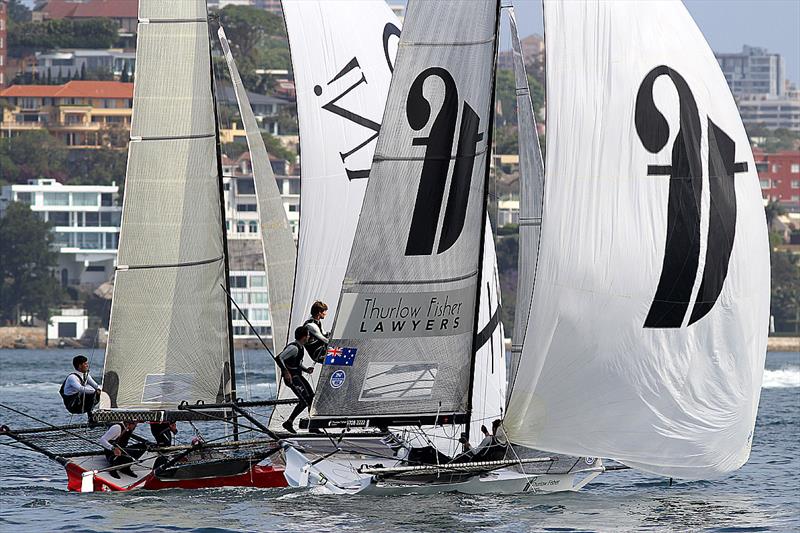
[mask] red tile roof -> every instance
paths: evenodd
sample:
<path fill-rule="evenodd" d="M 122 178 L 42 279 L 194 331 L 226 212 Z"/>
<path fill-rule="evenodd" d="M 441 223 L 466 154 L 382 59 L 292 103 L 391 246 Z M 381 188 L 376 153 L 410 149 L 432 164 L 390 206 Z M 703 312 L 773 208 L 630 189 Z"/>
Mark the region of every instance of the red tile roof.
<path fill-rule="evenodd" d="M 127 99 L 133 98 L 133 83 L 127 83 L 112 81 L 84 81 L 74 80 L 62 85 L 13 85 L 0 91 L 0 97 L 50 97 L 73 98 L 94 98 Z"/>
<path fill-rule="evenodd" d="M 67 0 L 49 0 L 39 11 L 45 14 L 45 18 L 54 19 L 75 18 L 107 17 L 112 18 L 137 18 L 138 14 L 138 0 L 91 0 L 83 2 L 79 2 Z"/>

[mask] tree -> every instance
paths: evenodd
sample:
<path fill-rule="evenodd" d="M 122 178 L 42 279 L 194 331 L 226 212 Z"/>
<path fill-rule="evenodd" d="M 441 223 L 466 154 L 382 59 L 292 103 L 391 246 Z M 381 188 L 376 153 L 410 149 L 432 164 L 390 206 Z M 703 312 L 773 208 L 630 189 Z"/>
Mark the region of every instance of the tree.
<path fill-rule="evenodd" d="M 9 27 L 15 23 L 24 23 L 31 20 L 31 10 L 19 0 L 9 0 L 7 8 Z"/>
<path fill-rule="evenodd" d="M 776 331 L 791 331 L 795 333 L 800 332 L 800 258 L 788 251 L 771 251 L 771 313 L 774 317 Z"/>
<path fill-rule="evenodd" d="M 765 207 L 765 213 L 769 230 L 772 231 L 773 224 L 776 218 L 786 213 L 785 209 L 781 205 L 778 201 L 773 199 L 774 200 L 769 200 L 768 204 Z"/>
<path fill-rule="evenodd" d="M 118 26 L 113 20 L 106 18 L 93 18 L 83 20 L 61 19 L 55 19 L 38 22 L 27 22 L 15 24 L 8 29 L 8 36 L 9 54 L 15 57 L 21 57 L 37 51 L 44 51 L 59 48 L 77 48 L 106 49 L 112 46 L 118 37 Z"/>
<path fill-rule="evenodd" d="M 261 133 L 268 153 L 274 157 L 278 157 L 287 161 L 294 163 L 297 155 L 291 150 L 285 147 L 278 138 L 268 133 Z"/>
<path fill-rule="evenodd" d="M 127 150 L 123 150 L 108 148 L 72 150 L 69 154 L 66 166 L 70 184 L 81 184 L 110 185 L 115 181 L 121 188 L 125 178 L 127 159 Z"/>
<path fill-rule="evenodd" d="M 42 320 L 49 320 L 49 308 L 60 303 L 63 294 L 58 281 L 52 276 L 51 269 L 57 265 L 57 254 L 49 249 L 52 238 L 48 224 L 41 220 L 23 203 L 13 202 L 8 205 L 0 222 L 0 312 L 0 319 L 18 324 L 22 313 L 30 314 Z"/>
<path fill-rule="evenodd" d="M 66 179 L 65 166 L 68 150 L 65 144 L 42 129 L 34 131 L 25 132 L 13 137 L 0 139 L 0 179 L 13 183 L 23 183 L 30 179 L 45 177 L 62 180 Z"/>

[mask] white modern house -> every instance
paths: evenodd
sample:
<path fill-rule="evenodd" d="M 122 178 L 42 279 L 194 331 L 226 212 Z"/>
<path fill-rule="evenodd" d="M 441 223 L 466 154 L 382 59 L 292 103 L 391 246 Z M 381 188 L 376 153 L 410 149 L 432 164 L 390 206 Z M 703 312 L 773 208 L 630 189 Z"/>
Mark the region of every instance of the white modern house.
<path fill-rule="evenodd" d="M 57 276 L 63 286 L 80 286 L 87 289 L 92 289 L 109 280 L 113 273 L 118 245 L 121 208 L 117 203 L 118 187 L 114 184 L 109 186 L 95 185 L 64 185 L 53 179 L 36 179 L 24 184 L 17 184 L 3 187 L 0 193 L 0 213 L 11 202 L 21 202 L 29 205 L 31 210 L 53 226 L 53 246 L 59 252 Z"/>

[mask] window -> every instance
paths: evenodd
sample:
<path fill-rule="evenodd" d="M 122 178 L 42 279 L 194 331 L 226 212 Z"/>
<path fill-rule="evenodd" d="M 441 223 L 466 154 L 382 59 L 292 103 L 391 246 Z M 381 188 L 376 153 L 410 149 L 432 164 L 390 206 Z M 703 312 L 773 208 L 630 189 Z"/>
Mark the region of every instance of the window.
<path fill-rule="evenodd" d="M 96 233 L 83 233 L 77 234 L 78 240 L 78 248 L 87 249 L 101 249 L 103 244 L 103 238 L 102 234 Z"/>
<path fill-rule="evenodd" d="M 257 209 L 256 204 L 237 204 L 236 209 L 241 212 L 255 212 Z"/>
<path fill-rule="evenodd" d="M 796 189 L 796 188 L 800 188 L 800 180 L 792 180 L 791 183 L 791 188 Z"/>
<path fill-rule="evenodd" d="M 28 192 L 19 192 L 17 193 L 16 194 L 16 201 L 30 205 L 32 204 L 32 193 Z"/>
<path fill-rule="evenodd" d="M 756 165 L 756 169 L 758 173 L 767 172 L 768 170 L 768 164 L 765 162 L 757 162 Z"/>
<path fill-rule="evenodd" d="M 269 314 L 267 309 L 250 309 L 250 319 L 256 321 L 265 321 L 269 319 Z"/>
<path fill-rule="evenodd" d="M 770 188 L 770 180 L 760 180 L 760 184 L 762 189 L 765 189 Z"/>
<path fill-rule="evenodd" d="M 245 291 L 240 291 L 232 290 L 231 295 L 234 301 L 240 305 L 248 303 L 248 297 L 249 293 Z"/>
<path fill-rule="evenodd" d="M 98 206 L 98 193 L 72 193 L 72 197 L 73 205 L 78 206 Z"/>
<path fill-rule="evenodd" d="M 70 213 L 65 211 L 51 211 L 48 215 L 50 223 L 55 226 L 70 226 Z"/>
<path fill-rule="evenodd" d="M 258 233 L 258 223 L 255 221 L 250 221 L 249 224 L 249 232 L 252 233 Z"/>
<path fill-rule="evenodd" d="M 241 336 L 248 335 L 250 329 L 246 326 L 233 326 L 233 332 L 235 336 Z"/>
<path fill-rule="evenodd" d="M 86 272 L 105 272 L 105 266 L 101 265 L 90 265 L 86 267 Z"/>
<path fill-rule="evenodd" d="M 101 206 L 113 206 L 113 195 L 110 193 L 102 193 L 101 196 Z"/>
<path fill-rule="evenodd" d="M 58 325 L 58 336 L 64 338 L 77 338 L 77 324 L 74 322 L 59 322 Z"/>
<path fill-rule="evenodd" d="M 250 286 L 255 288 L 256 287 L 266 287 L 266 276 L 262 275 L 251 275 L 250 280 Z"/>
<path fill-rule="evenodd" d="M 779 165 L 775 164 L 773 164 L 772 167 L 772 172 L 774 173 L 778 172 L 779 168 L 780 168 Z"/>
<path fill-rule="evenodd" d="M 250 294 L 250 303 L 255 304 L 267 304 L 268 300 L 267 293 L 263 292 L 254 292 Z"/>
<path fill-rule="evenodd" d="M 289 182 L 289 193 L 292 194 L 300 194 L 301 185 L 299 179 L 290 179 Z"/>
<path fill-rule="evenodd" d="M 236 227 L 237 233 L 244 233 L 245 231 L 245 222 L 240 220 L 238 222 L 237 220 Z"/>
<path fill-rule="evenodd" d="M 70 247 L 70 236 L 73 235 L 69 233 L 53 232 L 53 239 L 52 243 L 58 247 Z"/>
<path fill-rule="evenodd" d="M 248 317 L 248 310 L 246 309 L 242 309 L 241 312 L 237 309 L 234 306 L 231 310 L 232 320 L 243 320 Z"/>
<path fill-rule="evenodd" d="M 118 246 L 118 237 L 119 237 L 117 233 L 105 233 L 105 249 L 115 250 Z"/>
<path fill-rule="evenodd" d="M 793 173 L 800 173 L 800 164 L 792 163 L 794 164 L 791 164 L 790 172 Z"/>
<path fill-rule="evenodd" d="M 84 212 L 85 218 L 85 226 L 96 227 L 100 226 L 100 220 L 99 213 L 95 212 Z"/>
<path fill-rule="evenodd" d="M 69 206 L 69 193 L 44 192 L 43 195 L 43 202 L 45 206 Z"/>
<path fill-rule="evenodd" d="M 251 178 L 237 178 L 237 192 L 240 194 L 246 194 L 251 195 L 255 194 L 255 189 L 254 180 Z"/>
<path fill-rule="evenodd" d="M 299 206 L 296 204 L 290 204 L 288 207 L 288 211 L 291 212 L 297 212 Z"/>
<path fill-rule="evenodd" d="M 106 227 L 118 227 L 120 223 L 120 216 L 118 212 L 100 212 L 100 225 Z"/>
<path fill-rule="evenodd" d="M 271 327 L 269 326 L 256 326 L 255 329 L 261 336 L 271 336 Z"/>
<path fill-rule="evenodd" d="M 230 286 L 233 288 L 247 288 L 247 276 L 230 276 Z"/>

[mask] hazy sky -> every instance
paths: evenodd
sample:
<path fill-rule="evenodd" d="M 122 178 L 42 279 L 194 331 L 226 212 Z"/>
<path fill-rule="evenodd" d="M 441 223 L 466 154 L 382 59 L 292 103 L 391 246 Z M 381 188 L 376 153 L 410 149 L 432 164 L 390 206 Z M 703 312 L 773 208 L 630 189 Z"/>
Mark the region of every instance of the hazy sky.
<path fill-rule="evenodd" d="M 800 81 L 800 10 L 800 0 L 683 0 L 685 4 L 714 51 L 723 52 L 739 52 L 744 44 L 766 48 L 771 52 L 783 55 L 787 78 L 795 82 Z M 513 0 L 521 36 L 526 36 L 535 33 L 542 33 L 542 0 Z M 659 0 L 639 0 L 643 1 L 661 1 Z"/>

